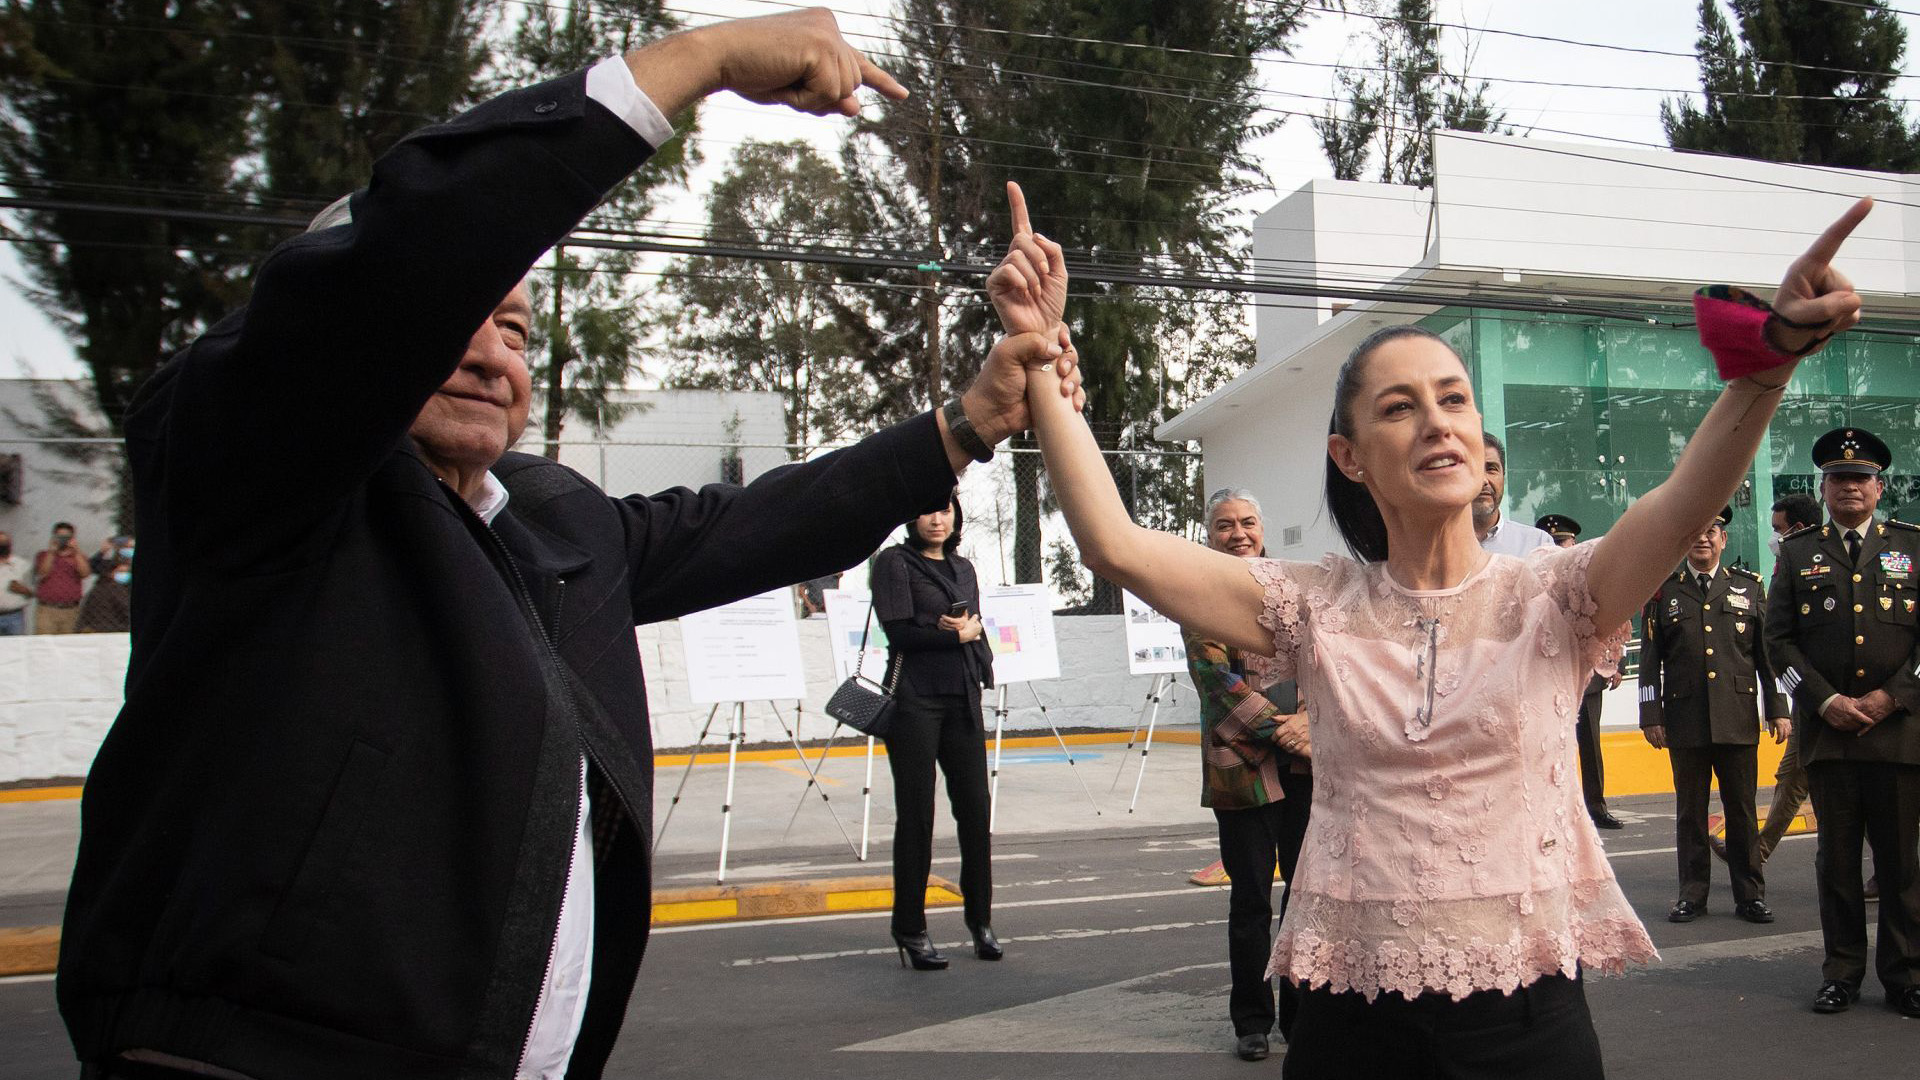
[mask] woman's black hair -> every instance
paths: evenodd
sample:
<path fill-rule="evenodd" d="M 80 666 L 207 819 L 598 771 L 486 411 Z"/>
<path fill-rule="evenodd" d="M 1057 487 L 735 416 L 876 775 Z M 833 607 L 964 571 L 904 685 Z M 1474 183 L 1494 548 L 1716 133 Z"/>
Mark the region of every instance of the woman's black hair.
<path fill-rule="evenodd" d="M 951 532 L 941 546 L 944 554 L 950 556 L 956 551 L 962 536 L 963 515 L 961 505 L 958 500 L 958 492 L 956 487 L 950 493 L 948 503 L 953 513 L 953 524 Z M 923 551 L 929 546 L 919 534 L 916 525 L 919 515 L 905 521 L 908 544 L 917 550 Z"/>
<path fill-rule="evenodd" d="M 1388 536 L 1382 515 L 1366 486 L 1347 477 L 1328 453 L 1325 469 L 1325 499 L 1333 521 L 1354 557 L 1361 562 L 1382 562 L 1388 557 Z M 1386 327 L 1372 332 L 1353 349 L 1338 372 L 1328 434 L 1339 434 L 1351 440 L 1356 429 L 1352 410 L 1367 362 L 1380 345 L 1406 338 L 1419 338 L 1437 342 L 1459 357 L 1451 345 L 1435 333 L 1411 323 Z"/>

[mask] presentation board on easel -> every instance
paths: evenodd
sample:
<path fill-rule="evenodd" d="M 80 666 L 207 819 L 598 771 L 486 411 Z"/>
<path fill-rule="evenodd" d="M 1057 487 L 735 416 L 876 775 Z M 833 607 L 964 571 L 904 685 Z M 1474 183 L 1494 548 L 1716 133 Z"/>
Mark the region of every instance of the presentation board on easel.
<path fill-rule="evenodd" d="M 868 629 L 868 614 L 872 601 L 869 595 L 839 589 L 829 589 L 823 591 L 836 678 L 841 681 L 852 677 L 860 660 L 862 638 L 866 635 L 866 654 L 864 666 L 860 667 L 863 677 L 879 682 L 884 676 L 887 661 L 888 639 L 877 617 Z"/>
<path fill-rule="evenodd" d="M 1060 663 L 1050 594 L 1043 584 L 1014 584 L 983 589 L 981 595 L 981 616 L 986 640 L 993 655 L 993 670 L 996 685 L 1060 678 Z"/>
<path fill-rule="evenodd" d="M 803 700 L 807 693 L 791 589 L 781 588 L 680 618 L 690 698 L 696 705 L 754 701 Z"/>
<path fill-rule="evenodd" d="M 1129 591 L 1122 590 L 1129 673 L 1134 675 L 1151 674 L 1180 674 L 1186 672 L 1186 651 L 1180 627 Z"/>

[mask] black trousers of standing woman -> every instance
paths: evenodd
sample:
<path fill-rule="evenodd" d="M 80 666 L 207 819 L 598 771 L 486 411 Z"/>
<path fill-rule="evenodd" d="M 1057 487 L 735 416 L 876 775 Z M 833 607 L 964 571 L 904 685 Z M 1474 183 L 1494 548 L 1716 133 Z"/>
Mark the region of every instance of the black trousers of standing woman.
<path fill-rule="evenodd" d="M 1290 1038 L 1297 1007 L 1298 990 L 1290 983 L 1281 984 L 1277 1013 L 1274 986 L 1265 973 L 1270 959 L 1274 910 L 1272 902 L 1273 876 L 1277 865 L 1287 883 L 1292 881 L 1308 821 L 1312 796 L 1311 774 L 1282 774 L 1283 800 L 1249 809 L 1215 809 L 1222 865 L 1230 879 L 1228 931 L 1231 984 L 1229 1009 L 1236 1036 L 1271 1033 L 1277 1023 L 1282 1036 Z M 1291 885 L 1283 887 L 1279 912 L 1284 914 Z"/>
<path fill-rule="evenodd" d="M 1333 992 L 1327 988 L 1302 990 L 1295 1035 L 1290 1041 L 1281 1077 L 1291 1080 L 1523 1080 L 1605 1080 L 1601 1054 L 1580 977 L 1546 976 L 1509 994 L 1496 990 L 1477 991 L 1456 1002 L 1444 994 L 1427 992 L 1410 1000 L 1396 993 L 1382 992 L 1370 1003 L 1357 992 Z"/>
<path fill-rule="evenodd" d="M 898 934 L 916 934 L 926 929 L 925 894 L 931 866 L 936 762 L 943 773 L 959 839 L 961 859 L 960 881 L 966 921 L 971 926 L 990 925 L 991 891 L 988 776 L 984 732 L 977 699 L 967 695 L 916 695 L 903 690 L 897 694 L 895 709 L 885 741 L 894 788 L 896 819 L 893 849 L 894 901 L 891 929 Z"/>

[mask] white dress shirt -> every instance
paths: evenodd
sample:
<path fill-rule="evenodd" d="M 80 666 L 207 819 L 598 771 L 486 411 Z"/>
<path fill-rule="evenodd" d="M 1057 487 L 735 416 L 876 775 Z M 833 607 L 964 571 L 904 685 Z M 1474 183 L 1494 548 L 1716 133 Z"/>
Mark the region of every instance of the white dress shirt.
<path fill-rule="evenodd" d="M 553 950 L 515 1080 L 563 1080 L 582 1025 L 591 977 L 594 903 L 589 807 L 587 797 L 587 761 L 581 757 L 578 820 L 574 837 L 566 889 L 554 936 Z M 673 136 L 673 129 L 654 103 L 639 89 L 622 57 L 614 56 L 601 61 L 588 70 L 586 94 L 610 110 L 656 149 Z M 507 504 L 508 492 L 490 472 L 483 478 L 483 488 L 470 505 L 489 525 Z"/>
<path fill-rule="evenodd" d="M 1541 547 L 1555 545 L 1552 536 L 1541 529 L 1508 519 L 1503 516 L 1481 542 L 1483 549 L 1496 553 L 1523 556 Z"/>

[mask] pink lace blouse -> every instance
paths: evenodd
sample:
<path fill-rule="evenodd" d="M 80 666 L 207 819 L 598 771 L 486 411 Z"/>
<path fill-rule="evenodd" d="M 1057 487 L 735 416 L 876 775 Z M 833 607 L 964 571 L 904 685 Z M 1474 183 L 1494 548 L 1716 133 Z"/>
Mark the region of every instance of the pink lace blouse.
<path fill-rule="evenodd" d="M 1455 589 L 1404 590 L 1378 565 L 1330 555 L 1317 564 L 1249 560 L 1266 593 L 1261 623 L 1274 634 L 1274 659 L 1249 657 L 1262 680 L 1297 678 L 1309 706 L 1315 782 L 1310 822 L 1268 971 L 1312 986 L 1364 993 L 1442 991 L 1456 1000 L 1480 989 L 1512 990 L 1545 975 L 1585 968 L 1617 974 L 1627 962 L 1657 959 L 1652 943 L 1617 884 L 1581 798 L 1574 734 L 1578 705 L 1590 671 L 1616 661 L 1628 627 L 1603 636 L 1594 626 L 1586 573 L 1597 540 L 1568 549 L 1543 548 L 1522 558 L 1498 554 Z"/>

